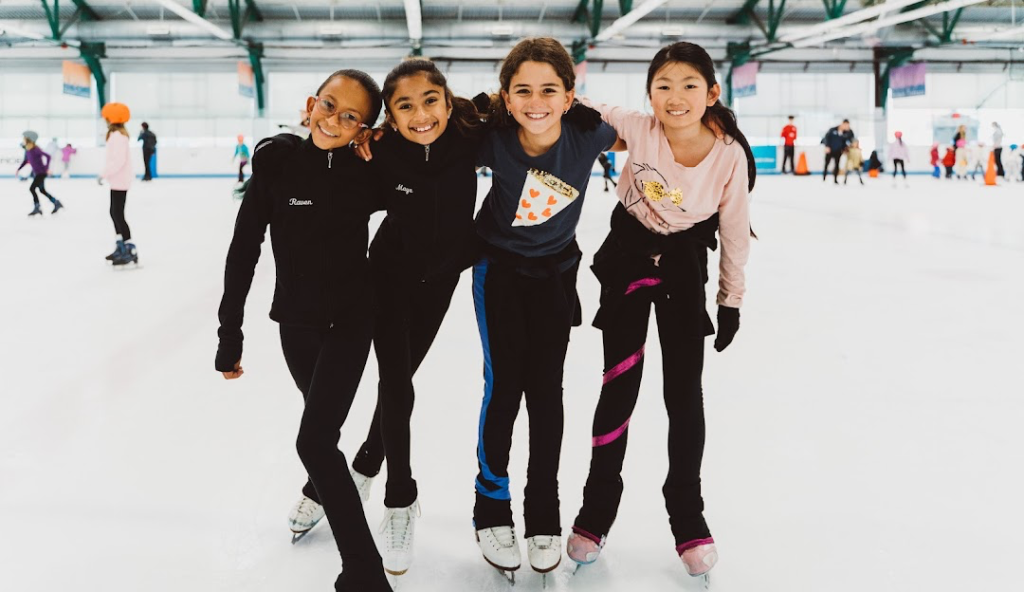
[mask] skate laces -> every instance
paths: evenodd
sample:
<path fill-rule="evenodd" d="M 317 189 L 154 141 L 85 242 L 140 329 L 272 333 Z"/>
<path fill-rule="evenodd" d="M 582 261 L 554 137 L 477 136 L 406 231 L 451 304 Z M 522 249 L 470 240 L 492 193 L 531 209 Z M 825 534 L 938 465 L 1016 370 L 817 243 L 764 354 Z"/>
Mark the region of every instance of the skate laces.
<path fill-rule="evenodd" d="M 510 527 L 496 527 L 491 529 L 491 533 L 498 544 L 502 547 L 513 547 L 515 544 L 515 537 L 514 530 Z"/>
<path fill-rule="evenodd" d="M 413 518 L 421 516 L 421 511 L 417 501 L 411 506 L 404 508 L 388 508 L 380 527 L 380 532 L 385 534 L 388 548 L 406 550 L 411 546 Z"/>
<path fill-rule="evenodd" d="M 540 550 L 547 550 L 552 548 L 554 540 L 552 536 L 539 535 L 532 537 L 532 540 L 534 547 Z"/>
<path fill-rule="evenodd" d="M 320 504 L 305 496 L 299 503 L 296 513 L 298 517 L 308 520 L 311 520 L 315 513 L 319 510 Z"/>

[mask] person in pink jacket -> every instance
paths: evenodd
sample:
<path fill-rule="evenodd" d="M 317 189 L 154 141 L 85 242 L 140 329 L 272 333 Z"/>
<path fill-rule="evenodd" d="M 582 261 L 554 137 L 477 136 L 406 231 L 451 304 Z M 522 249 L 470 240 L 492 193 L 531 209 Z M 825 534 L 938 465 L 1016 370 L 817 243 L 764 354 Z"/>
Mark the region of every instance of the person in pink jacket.
<path fill-rule="evenodd" d="M 115 251 L 106 257 L 115 266 L 122 266 L 131 263 L 138 264 L 137 248 L 131 241 L 131 232 L 124 215 L 127 193 L 133 179 L 134 174 L 130 159 L 129 138 L 125 125 L 130 117 L 130 111 L 126 105 L 119 103 L 108 103 L 103 107 L 101 114 L 108 124 L 104 170 L 99 179 L 100 184 L 105 179 L 110 186 L 110 214 L 118 237 Z"/>
<path fill-rule="evenodd" d="M 648 69 L 647 91 L 654 115 L 599 104 L 592 105 L 625 143 L 629 153 L 617 190 L 619 201 L 612 216 L 609 236 L 594 257 L 593 270 L 601 284 L 601 305 L 593 324 L 603 332 L 605 373 L 593 424 L 592 459 L 583 502 L 567 544 L 568 556 L 580 565 L 595 562 L 616 517 L 623 489 L 622 469 L 631 417 L 638 398 L 652 304 L 658 321 L 664 377 L 664 397 L 669 419 L 669 472 L 663 488 L 676 550 L 690 576 L 705 577 L 717 560 L 717 549 L 703 514 L 700 474 L 705 436 L 702 377 L 706 336 L 716 332 L 706 311 L 707 253 L 721 242 L 716 350 L 721 352 L 731 343 L 739 327 L 739 311 L 745 292 L 744 267 L 748 259 L 751 235 L 748 198 L 756 173 L 753 156 L 732 112 L 718 101 L 721 94 L 710 55 L 698 45 L 679 41 L 658 51 Z"/>

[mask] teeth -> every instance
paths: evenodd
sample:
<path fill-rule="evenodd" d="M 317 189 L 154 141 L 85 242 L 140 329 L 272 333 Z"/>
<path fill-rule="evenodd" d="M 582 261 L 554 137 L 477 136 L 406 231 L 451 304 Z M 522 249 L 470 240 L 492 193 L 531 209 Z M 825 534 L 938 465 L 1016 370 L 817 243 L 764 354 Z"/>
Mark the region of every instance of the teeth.
<path fill-rule="evenodd" d="M 547 114 L 540 114 L 526 113 L 526 116 L 531 119 L 541 119 L 547 116 Z"/>
<path fill-rule="evenodd" d="M 318 123 L 318 128 L 323 134 L 333 138 L 339 137 L 337 135 L 329 133 L 323 128 L 321 124 Z"/>
<path fill-rule="evenodd" d="M 681 111 L 677 110 L 669 110 L 668 113 L 673 116 L 684 115 L 689 112 L 689 110 L 685 110 Z"/>
<path fill-rule="evenodd" d="M 433 124 L 425 127 L 413 127 L 411 128 L 413 131 L 421 133 L 426 132 L 432 130 L 435 126 L 437 124 Z"/>

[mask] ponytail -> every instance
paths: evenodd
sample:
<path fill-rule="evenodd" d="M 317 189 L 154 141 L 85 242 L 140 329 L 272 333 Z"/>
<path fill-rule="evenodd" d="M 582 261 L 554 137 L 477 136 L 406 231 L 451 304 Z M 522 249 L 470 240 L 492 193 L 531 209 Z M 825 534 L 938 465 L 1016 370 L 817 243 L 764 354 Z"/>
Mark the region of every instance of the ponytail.
<path fill-rule="evenodd" d="M 756 163 L 748 141 L 739 128 L 736 117 L 733 111 L 718 101 L 706 110 L 702 120 L 703 124 L 713 130 L 724 133 L 728 137 L 739 142 L 743 149 L 747 159 L 748 185 L 748 191 L 752 191 L 755 185 L 756 175 Z"/>

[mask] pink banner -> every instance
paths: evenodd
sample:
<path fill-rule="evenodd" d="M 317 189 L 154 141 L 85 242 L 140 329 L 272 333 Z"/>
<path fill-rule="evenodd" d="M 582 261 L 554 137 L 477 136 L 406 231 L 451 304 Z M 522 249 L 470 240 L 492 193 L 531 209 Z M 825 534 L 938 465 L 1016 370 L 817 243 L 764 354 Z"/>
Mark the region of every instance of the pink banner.
<path fill-rule="evenodd" d="M 757 91 L 757 76 L 759 65 L 757 62 L 749 62 L 743 65 L 735 67 L 732 71 L 732 81 L 733 97 L 736 98 L 755 96 Z"/>

